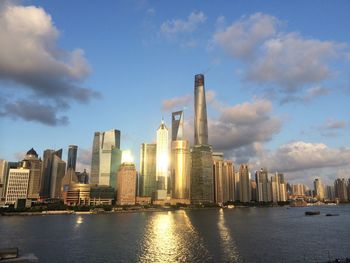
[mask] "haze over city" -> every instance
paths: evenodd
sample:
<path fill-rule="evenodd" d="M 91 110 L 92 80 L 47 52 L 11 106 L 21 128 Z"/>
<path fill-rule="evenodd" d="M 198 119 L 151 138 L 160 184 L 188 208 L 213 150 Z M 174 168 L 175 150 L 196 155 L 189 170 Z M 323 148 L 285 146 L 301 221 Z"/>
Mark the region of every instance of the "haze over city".
<path fill-rule="evenodd" d="M 336 177 L 348 177 L 350 170 L 350 121 L 349 117 L 350 73 L 350 36 L 348 32 L 350 4 L 342 0 L 331 6 L 324 1 L 303 3 L 303 8 L 294 2 L 286 3 L 271 0 L 268 4 L 257 1 L 243 4 L 243 1 L 225 2 L 214 6 L 208 2 L 197 1 L 180 3 L 138 1 L 120 2 L 108 1 L 91 4 L 80 1 L 70 3 L 42 1 L 3 1 L 0 5 L 0 108 L 1 126 L 0 159 L 19 161 L 32 146 L 41 157 L 45 149 L 64 149 L 65 155 L 69 144 L 79 145 L 78 167 L 90 169 L 93 132 L 114 129 L 121 130 L 121 149 L 130 149 L 137 163 L 139 158 L 140 144 L 144 142 L 154 142 L 161 119 L 170 127 L 172 111 L 184 109 L 185 123 L 185 137 L 193 143 L 193 76 L 200 73 L 205 74 L 209 137 L 209 142 L 216 151 L 221 151 L 237 165 L 248 162 L 252 171 L 266 166 L 270 172 L 283 172 L 288 180 L 310 184 L 318 176 L 326 183 L 333 182 Z"/>

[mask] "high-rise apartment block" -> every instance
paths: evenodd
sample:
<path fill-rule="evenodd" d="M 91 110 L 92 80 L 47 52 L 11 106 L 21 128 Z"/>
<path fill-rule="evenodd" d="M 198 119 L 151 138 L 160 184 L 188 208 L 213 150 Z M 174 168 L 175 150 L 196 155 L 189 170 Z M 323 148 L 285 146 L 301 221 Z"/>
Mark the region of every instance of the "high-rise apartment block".
<path fill-rule="evenodd" d="M 257 187 L 257 201 L 260 202 L 271 202 L 271 190 L 270 192 L 271 187 L 270 183 L 268 179 L 268 172 L 266 168 L 261 168 L 259 172 L 258 170 L 255 175 L 256 179 Z"/>
<path fill-rule="evenodd" d="M 343 177 L 342 179 L 338 178 L 337 180 L 336 178 L 334 185 L 335 193 L 335 197 L 341 202 L 346 202 L 349 200 L 348 195 L 348 191 L 347 182 Z"/>
<path fill-rule="evenodd" d="M 318 178 L 314 180 L 314 192 L 317 199 L 323 201 L 325 197 L 324 190 L 324 185 L 322 183 L 321 179 L 318 179 Z"/>
<path fill-rule="evenodd" d="M 228 201 L 233 200 L 233 171 L 232 162 L 224 160 L 223 153 L 213 153 L 213 167 L 214 189 L 214 201 L 217 203 L 224 203 Z"/>
<path fill-rule="evenodd" d="M 247 203 L 251 201 L 251 188 L 249 174 L 249 169 L 247 164 L 242 164 L 241 163 L 239 172 L 240 182 L 240 202 L 245 203 Z"/>

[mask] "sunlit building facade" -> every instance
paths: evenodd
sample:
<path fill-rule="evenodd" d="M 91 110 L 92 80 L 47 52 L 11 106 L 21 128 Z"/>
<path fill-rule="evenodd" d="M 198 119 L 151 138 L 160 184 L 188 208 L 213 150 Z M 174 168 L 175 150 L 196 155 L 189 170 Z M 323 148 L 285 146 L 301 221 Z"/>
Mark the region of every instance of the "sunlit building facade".
<path fill-rule="evenodd" d="M 191 168 L 191 159 L 189 142 L 183 138 L 184 120 L 184 116 L 183 111 L 172 112 L 172 131 L 171 154 L 171 166 L 172 198 L 177 199 L 189 199 L 190 174 Z"/>
<path fill-rule="evenodd" d="M 136 197 L 136 172 L 135 165 L 129 162 L 125 162 L 120 165 L 118 173 L 117 192 L 117 196 L 116 203 L 119 205 L 135 205 Z"/>
<path fill-rule="evenodd" d="M 321 179 L 317 178 L 314 181 L 314 189 L 315 197 L 319 200 L 323 201 L 325 197 L 324 192 L 324 185 L 322 183 Z"/>
<path fill-rule="evenodd" d="M 120 154 L 119 150 L 120 148 L 120 130 L 113 129 L 108 131 L 102 132 L 95 132 L 94 137 L 92 151 L 91 171 L 90 176 L 90 183 L 100 185 L 109 185 L 114 184 L 116 180 L 115 178 L 120 164 L 116 163 Z"/>
<path fill-rule="evenodd" d="M 232 178 L 233 174 L 232 166 L 232 162 L 224 160 L 224 158 L 223 153 L 213 153 L 213 167 L 214 189 L 214 202 L 222 204 L 233 199 L 229 197 L 233 195 L 233 193 L 229 193 L 234 190 L 232 190 L 233 182 Z"/>
<path fill-rule="evenodd" d="M 168 193 L 169 159 L 169 137 L 168 130 L 163 120 L 162 120 L 161 124 L 157 130 L 156 137 L 156 178 L 157 184 L 156 199 L 165 199 Z"/>

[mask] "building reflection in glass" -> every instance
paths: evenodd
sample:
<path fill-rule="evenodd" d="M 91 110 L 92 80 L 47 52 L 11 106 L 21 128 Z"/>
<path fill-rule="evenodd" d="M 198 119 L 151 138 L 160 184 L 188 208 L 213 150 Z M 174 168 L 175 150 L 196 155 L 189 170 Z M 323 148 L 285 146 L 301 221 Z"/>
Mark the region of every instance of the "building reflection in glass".
<path fill-rule="evenodd" d="M 226 226 L 224 215 L 224 211 L 225 210 L 221 209 L 219 211 L 219 215 L 218 222 L 217 224 L 221 243 L 222 251 L 224 255 L 224 258 L 227 259 L 227 262 L 239 262 L 239 255 L 233 239 L 229 230 Z"/>

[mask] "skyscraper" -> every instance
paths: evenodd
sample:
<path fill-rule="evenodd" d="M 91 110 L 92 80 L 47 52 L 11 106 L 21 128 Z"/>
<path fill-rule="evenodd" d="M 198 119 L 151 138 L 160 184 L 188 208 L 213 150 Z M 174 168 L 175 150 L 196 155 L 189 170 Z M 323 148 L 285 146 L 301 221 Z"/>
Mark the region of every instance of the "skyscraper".
<path fill-rule="evenodd" d="M 251 186 L 249 176 L 249 169 L 247 164 L 242 164 L 241 163 L 239 172 L 240 178 L 240 202 L 245 203 L 250 202 L 251 200 Z"/>
<path fill-rule="evenodd" d="M 346 181 L 343 177 L 342 179 L 338 178 L 337 180 L 336 178 L 334 185 L 335 193 L 335 197 L 339 199 L 340 202 L 347 202 L 349 200 L 348 197 L 348 193 L 347 188 Z"/>
<path fill-rule="evenodd" d="M 224 203 L 230 200 L 229 197 L 229 176 L 227 168 L 227 162 L 226 164 L 223 157 L 223 153 L 213 153 L 213 166 L 214 190 L 214 194 L 215 200 L 213 200 L 217 203 Z"/>
<path fill-rule="evenodd" d="M 54 154 L 52 160 L 51 172 L 50 191 L 50 198 L 61 198 L 62 186 L 62 181 L 64 177 L 66 169 L 66 163 L 61 159 L 62 153 L 62 149 L 60 149 L 60 154 L 58 155 Z"/>
<path fill-rule="evenodd" d="M 191 150 L 191 165 L 190 188 L 190 198 L 192 203 L 214 203 L 214 190 L 213 167 L 212 148 L 208 143 L 208 130 L 207 119 L 206 102 L 204 84 L 204 75 L 200 74 L 195 76 L 194 99 L 194 109 L 195 113 L 194 126 L 194 145 Z"/>
<path fill-rule="evenodd" d="M 57 151 L 48 149 L 44 151 L 43 158 L 42 170 L 41 181 L 41 192 L 40 196 L 43 198 L 49 198 L 53 196 L 60 196 L 60 194 L 62 179 L 64 177 L 66 164 L 62 159 L 62 149 Z M 62 169 L 64 165 L 64 169 Z"/>
<path fill-rule="evenodd" d="M 172 141 L 183 140 L 184 124 L 184 115 L 183 111 L 172 112 Z"/>
<path fill-rule="evenodd" d="M 184 116 L 183 111 L 172 112 L 172 131 L 171 154 L 171 170 L 172 192 L 172 197 L 178 199 L 189 199 L 190 171 L 191 168 L 190 163 L 191 159 L 190 155 L 189 142 L 183 138 L 183 128 L 184 130 L 183 120 Z"/>
<path fill-rule="evenodd" d="M 266 168 L 261 168 L 260 171 L 256 171 L 256 175 L 257 191 L 257 201 L 260 202 L 270 202 L 271 200 L 271 193 L 268 191 L 272 188 L 271 187 L 269 184 L 268 176 L 268 172 Z"/>
<path fill-rule="evenodd" d="M 72 169 L 74 171 L 76 171 L 76 166 L 77 154 L 78 146 L 74 145 L 69 145 L 68 150 L 67 166 L 67 170 Z"/>
<path fill-rule="evenodd" d="M 214 190 L 213 167 L 212 148 L 208 145 L 194 145 L 191 149 L 191 160 L 192 168 L 191 166 L 190 187 L 190 196 L 191 202 L 196 204 L 201 203 L 214 203 Z"/>
<path fill-rule="evenodd" d="M 324 200 L 324 185 L 322 183 L 321 179 L 317 178 L 314 181 L 314 189 L 315 195 L 317 198 L 318 199 L 322 201 Z"/>
<path fill-rule="evenodd" d="M 108 131 L 102 132 L 95 132 L 94 137 L 92 151 L 91 171 L 90 176 L 90 184 L 106 185 L 115 186 L 110 184 L 115 182 L 116 172 L 118 167 L 112 167 L 116 163 L 111 161 L 119 160 L 120 152 L 117 150 L 120 149 L 120 130 L 113 129 Z"/>
<path fill-rule="evenodd" d="M 194 99 L 195 97 L 194 106 L 195 115 L 194 128 L 194 141 L 195 145 L 208 145 L 208 133 L 207 116 L 206 101 L 204 83 L 204 75 L 200 74 L 196 74 L 198 75 L 195 75 L 195 80 Z"/>
<path fill-rule="evenodd" d="M 121 165 L 119 167 L 117 185 L 116 184 L 117 194 L 117 200 L 116 200 L 118 205 L 133 205 L 135 204 L 136 196 L 136 171 L 135 166 L 132 160 L 128 157 L 125 159 L 123 155 L 123 160 Z M 123 154 L 124 156 L 124 151 Z"/>
<path fill-rule="evenodd" d="M 28 198 L 33 199 L 39 199 L 40 195 L 41 180 L 42 170 L 42 163 L 41 159 L 38 158 L 38 154 L 36 152 L 32 147 L 27 153 L 23 161 L 28 163 L 28 167 L 30 170 L 29 182 L 28 189 L 28 195 L 27 193 Z"/>
<path fill-rule="evenodd" d="M 140 149 L 140 174 L 141 180 L 140 184 L 141 190 L 141 196 L 148 197 L 152 197 L 156 190 L 156 144 L 150 144 L 142 143 Z"/>
<path fill-rule="evenodd" d="M 169 158 L 169 147 L 168 130 L 163 120 L 162 120 L 161 124 L 157 130 L 156 142 L 156 172 L 157 190 L 157 194 L 156 199 L 165 199 L 167 195 L 168 191 L 168 180 Z"/>
<path fill-rule="evenodd" d="M 22 163 L 22 166 L 18 168 L 14 169 L 13 168 L 9 170 L 6 193 L 6 198 L 5 203 L 8 204 L 14 204 L 16 203 L 18 199 L 26 199 L 28 194 L 28 190 L 30 171 L 31 170 L 24 166 L 29 163 Z"/>

